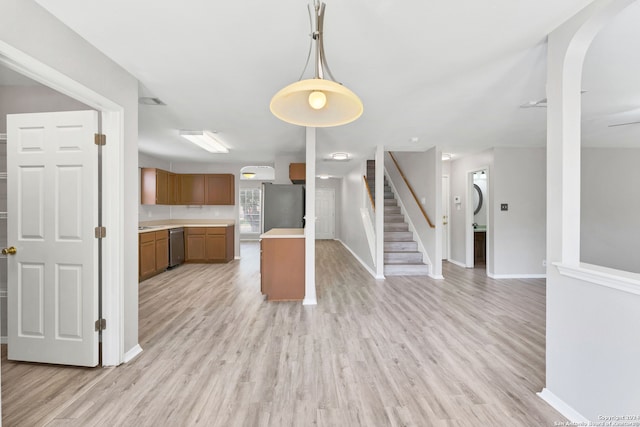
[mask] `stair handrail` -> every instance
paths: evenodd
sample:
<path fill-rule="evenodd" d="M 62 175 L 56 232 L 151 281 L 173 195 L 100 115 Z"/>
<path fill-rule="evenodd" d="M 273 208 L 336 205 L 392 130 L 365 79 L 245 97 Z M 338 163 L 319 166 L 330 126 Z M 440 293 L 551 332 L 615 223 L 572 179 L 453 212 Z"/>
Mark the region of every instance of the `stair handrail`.
<path fill-rule="evenodd" d="M 435 228 L 435 227 L 429 218 L 421 203 L 419 201 L 412 187 L 408 181 L 406 177 L 392 152 L 389 151 L 389 154 L 399 172 L 416 203 L 422 213 L 430 228 Z"/>
<path fill-rule="evenodd" d="M 375 202 L 367 179 L 366 176 L 363 175 L 363 177 L 365 185 L 372 207 L 375 213 Z"/>

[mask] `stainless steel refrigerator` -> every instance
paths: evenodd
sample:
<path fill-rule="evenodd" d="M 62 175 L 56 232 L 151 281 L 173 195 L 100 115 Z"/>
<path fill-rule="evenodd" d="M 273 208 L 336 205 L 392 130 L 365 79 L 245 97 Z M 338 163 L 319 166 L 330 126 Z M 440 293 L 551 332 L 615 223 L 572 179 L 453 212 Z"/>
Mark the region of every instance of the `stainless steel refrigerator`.
<path fill-rule="evenodd" d="M 274 228 L 304 228 L 305 198 L 305 192 L 304 185 L 289 185 L 265 183 L 262 186 L 262 233 L 266 232 Z"/>

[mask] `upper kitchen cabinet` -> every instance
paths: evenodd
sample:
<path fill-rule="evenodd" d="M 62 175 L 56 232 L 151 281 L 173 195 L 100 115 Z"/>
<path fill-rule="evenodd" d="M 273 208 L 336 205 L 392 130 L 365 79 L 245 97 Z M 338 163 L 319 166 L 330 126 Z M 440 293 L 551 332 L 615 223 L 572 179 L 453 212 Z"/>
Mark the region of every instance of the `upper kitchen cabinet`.
<path fill-rule="evenodd" d="M 205 205 L 205 174 L 179 174 L 179 181 L 180 184 L 179 189 L 180 196 L 179 203 L 181 205 Z"/>
<path fill-rule="evenodd" d="M 170 205 L 235 205 L 235 178 L 233 174 L 177 174 L 154 168 L 141 168 L 141 204 Z"/>
<path fill-rule="evenodd" d="M 289 173 L 290 179 L 293 184 L 304 184 L 306 179 L 306 163 L 290 163 Z"/>
<path fill-rule="evenodd" d="M 230 174 L 207 174 L 205 177 L 205 204 L 212 205 L 235 205 L 235 194 L 234 175 Z"/>
<path fill-rule="evenodd" d="M 164 205 L 169 204 L 168 189 L 168 183 L 169 173 L 163 170 L 154 168 L 142 168 L 141 173 L 141 198 L 142 204 L 153 205 Z"/>
<path fill-rule="evenodd" d="M 168 205 L 178 205 L 180 200 L 180 175 L 174 173 L 168 172 Z"/>

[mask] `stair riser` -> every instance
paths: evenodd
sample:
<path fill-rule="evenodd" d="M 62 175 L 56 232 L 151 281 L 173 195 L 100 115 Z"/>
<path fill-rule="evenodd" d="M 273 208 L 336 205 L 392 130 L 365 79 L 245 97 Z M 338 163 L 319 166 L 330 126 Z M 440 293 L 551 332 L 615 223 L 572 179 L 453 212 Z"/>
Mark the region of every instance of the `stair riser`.
<path fill-rule="evenodd" d="M 390 215 L 385 215 L 384 218 L 384 222 L 387 223 L 404 223 L 405 219 L 403 215 L 396 215 L 392 214 Z"/>
<path fill-rule="evenodd" d="M 425 264 L 418 264 L 414 265 L 384 265 L 384 276 L 428 276 L 429 272 L 429 266 Z"/>
<path fill-rule="evenodd" d="M 401 215 L 401 211 L 400 207 L 396 206 L 386 206 L 385 205 L 384 210 L 385 215 Z"/>
<path fill-rule="evenodd" d="M 388 242 L 397 241 L 411 241 L 413 240 L 413 236 L 411 232 L 404 232 L 400 231 L 396 232 L 392 231 L 393 232 L 385 232 L 384 235 L 384 241 Z"/>
<path fill-rule="evenodd" d="M 384 242 L 384 251 L 393 252 L 415 252 L 419 249 L 416 242 Z"/>
<path fill-rule="evenodd" d="M 390 232 L 395 231 L 404 232 L 409 231 L 408 226 L 408 224 L 404 223 L 386 223 L 388 224 L 384 224 L 384 231 L 386 232 Z"/>
<path fill-rule="evenodd" d="M 423 258 L 421 253 L 417 252 L 384 252 L 384 264 L 415 264 L 423 262 Z"/>

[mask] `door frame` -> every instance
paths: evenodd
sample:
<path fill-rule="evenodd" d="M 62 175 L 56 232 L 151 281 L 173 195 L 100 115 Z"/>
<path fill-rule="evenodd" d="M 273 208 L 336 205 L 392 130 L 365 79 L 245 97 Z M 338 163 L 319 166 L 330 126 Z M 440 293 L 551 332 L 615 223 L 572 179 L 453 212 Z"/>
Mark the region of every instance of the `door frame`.
<path fill-rule="evenodd" d="M 118 104 L 45 64 L 0 40 L 0 64 L 24 75 L 48 87 L 77 100 L 97 110 L 101 116 L 101 132 L 108 136 L 107 145 L 102 153 L 103 171 L 110 171 L 109 180 L 103 180 L 102 193 L 103 206 L 110 206 L 109 210 L 103 210 L 102 221 L 108 232 L 108 237 L 102 241 L 102 317 L 109 320 L 108 326 L 102 333 L 102 366 L 115 366 L 124 362 L 124 267 L 124 196 L 123 192 L 124 172 L 122 155 L 124 147 L 124 108 Z"/>
<path fill-rule="evenodd" d="M 442 196 L 443 202 L 446 196 L 446 219 L 447 223 L 446 230 L 443 234 L 446 239 L 447 244 L 446 247 L 446 251 L 443 251 L 442 256 L 443 260 L 450 260 L 451 256 L 451 234 L 450 219 L 451 215 L 450 202 L 450 176 L 447 174 L 443 174 L 441 180 L 442 192 Z M 444 217 L 444 210 L 445 204 L 444 202 L 441 210 Z M 444 184 L 446 180 L 446 185 Z"/>
<path fill-rule="evenodd" d="M 475 264 L 474 259 L 474 232 L 473 225 L 474 209 L 472 209 L 474 197 L 473 175 L 477 172 L 485 171 L 487 178 L 487 195 L 485 195 L 485 202 L 487 207 L 486 242 L 486 275 L 491 274 L 490 269 L 492 254 L 490 243 L 491 242 L 492 204 L 491 178 L 489 165 L 485 165 L 466 172 L 466 199 L 465 222 L 466 258 L 466 268 L 474 268 Z"/>

